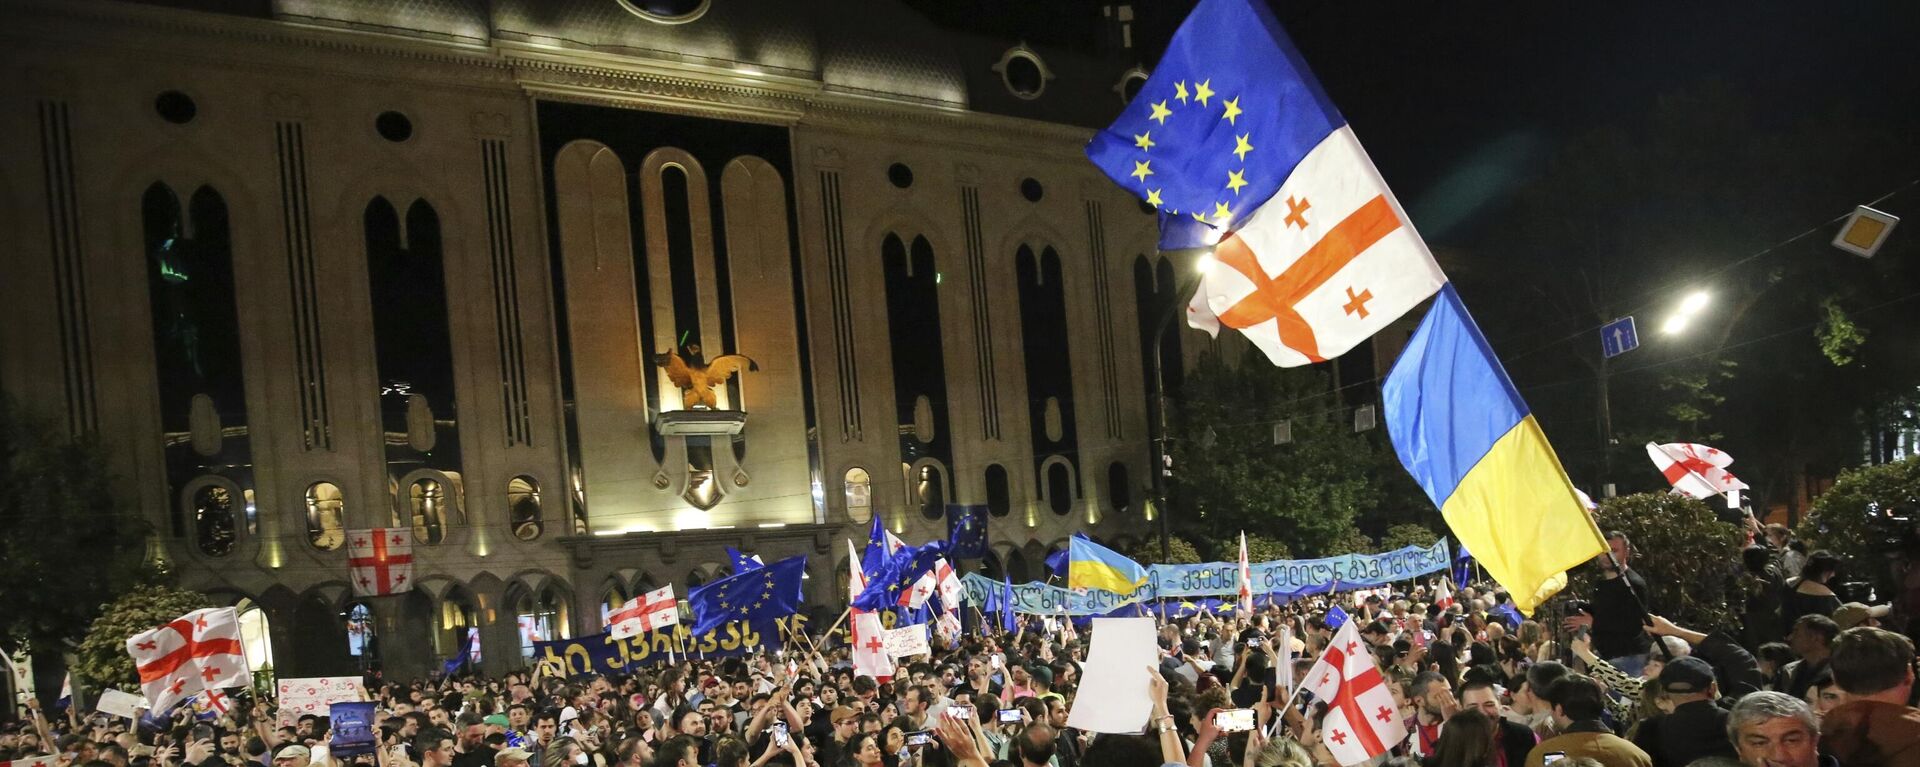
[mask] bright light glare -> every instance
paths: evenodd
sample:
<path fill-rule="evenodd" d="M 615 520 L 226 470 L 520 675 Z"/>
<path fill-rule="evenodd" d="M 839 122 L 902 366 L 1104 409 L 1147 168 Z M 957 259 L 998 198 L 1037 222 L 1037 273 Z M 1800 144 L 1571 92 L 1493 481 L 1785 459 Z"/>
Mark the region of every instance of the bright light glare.
<path fill-rule="evenodd" d="M 1202 275 L 1210 272 L 1216 262 L 1214 255 L 1210 252 L 1201 255 L 1196 261 L 1196 268 Z"/>
<path fill-rule="evenodd" d="M 1696 291 L 1685 297 L 1680 306 L 1679 311 L 1684 315 L 1693 315 L 1706 308 L 1710 301 L 1710 295 L 1704 291 Z"/>
<path fill-rule="evenodd" d="M 1661 328 L 1661 332 L 1666 335 L 1676 335 L 1684 331 L 1688 324 L 1688 318 L 1684 315 L 1677 315 L 1668 318 L 1663 324 Z"/>

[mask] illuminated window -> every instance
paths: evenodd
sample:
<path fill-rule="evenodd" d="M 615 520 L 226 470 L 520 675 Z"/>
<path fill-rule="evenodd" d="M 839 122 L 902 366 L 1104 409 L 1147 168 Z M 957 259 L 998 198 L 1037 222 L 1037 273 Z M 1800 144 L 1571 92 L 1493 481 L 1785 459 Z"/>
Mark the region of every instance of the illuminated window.
<path fill-rule="evenodd" d="M 869 474 L 864 468 L 854 467 L 846 472 L 844 482 L 846 506 L 849 517 L 856 522 L 867 522 L 871 517 L 871 479 Z"/>
<path fill-rule="evenodd" d="M 351 656 L 361 659 L 374 653 L 375 641 L 374 621 L 369 607 L 363 603 L 353 603 L 346 612 L 348 651 Z"/>
<path fill-rule="evenodd" d="M 436 479 L 424 478 L 412 482 L 409 492 L 415 542 L 431 545 L 439 544 L 444 540 L 446 520 L 445 506 L 449 501 L 445 486 Z"/>
<path fill-rule="evenodd" d="M 529 541 L 538 538 L 543 531 L 542 518 L 542 504 L 538 482 L 529 476 L 517 476 L 510 480 L 507 489 L 510 522 L 515 538 Z"/>
<path fill-rule="evenodd" d="M 316 482 L 309 486 L 306 492 L 306 516 L 307 534 L 310 544 L 321 550 L 337 550 L 344 541 L 344 497 L 339 487 L 329 482 Z"/>
<path fill-rule="evenodd" d="M 522 657 L 532 659 L 534 652 L 534 642 L 567 638 L 569 634 L 566 602 L 556 589 L 548 587 L 538 595 L 523 593 L 516 604 L 515 612 L 520 635 Z"/>
<path fill-rule="evenodd" d="M 231 553 L 235 540 L 235 505 L 237 501 L 230 488 L 219 484 L 210 484 L 200 488 L 193 494 L 191 507 L 195 524 L 197 542 L 200 550 L 207 555 L 221 557 Z"/>

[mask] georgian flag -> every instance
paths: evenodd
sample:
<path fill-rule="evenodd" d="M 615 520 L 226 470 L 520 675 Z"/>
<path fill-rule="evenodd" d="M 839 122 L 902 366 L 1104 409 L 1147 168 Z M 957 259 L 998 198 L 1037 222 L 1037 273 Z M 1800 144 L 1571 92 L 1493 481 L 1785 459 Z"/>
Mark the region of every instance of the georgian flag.
<path fill-rule="evenodd" d="M 126 646 L 135 663 L 145 696 L 151 703 L 151 711 L 167 711 L 180 702 L 202 691 L 251 686 L 251 678 L 241 640 L 237 611 L 230 607 L 196 610 L 164 625 L 129 638 Z"/>
<path fill-rule="evenodd" d="M 1214 266 L 1204 275 L 1189 313 L 1189 325 L 1212 332 L 1221 325 L 1238 329 L 1276 365 L 1290 368 L 1334 358 L 1375 334 L 1437 291 L 1447 280 L 1348 126 L 1343 124 L 1319 139 L 1287 176 L 1279 191 L 1214 248 Z"/>
<path fill-rule="evenodd" d="M 1704 445 L 1690 443 L 1650 444 L 1646 445 L 1649 455 L 1676 491 L 1697 499 L 1705 499 L 1747 489 L 1749 486 L 1730 473 L 1727 468 L 1733 461 L 1732 457 L 1721 451 Z"/>
<path fill-rule="evenodd" d="M 1339 630 L 1326 650 L 1308 673 L 1303 685 L 1316 699 L 1330 706 L 1321 729 L 1322 741 L 1341 765 L 1355 765 L 1386 753 L 1408 735 L 1393 698 L 1365 642 L 1361 639 L 1355 621 L 1347 621 Z"/>
<path fill-rule="evenodd" d="M 944 612 L 957 612 L 963 600 L 964 590 L 956 572 L 946 559 L 942 558 L 937 560 L 933 571 L 936 581 L 938 593 Z"/>
<path fill-rule="evenodd" d="M 678 605 L 671 584 L 630 600 L 608 615 L 608 625 L 613 639 L 625 639 L 679 623 Z"/>
<path fill-rule="evenodd" d="M 849 640 L 856 675 L 872 676 L 878 683 L 890 680 L 895 671 L 894 659 L 885 652 L 884 633 L 878 614 L 856 608 L 850 608 Z M 867 588 L 868 580 L 862 568 L 860 559 L 850 540 L 848 541 L 850 574 L 849 583 L 849 602 L 855 600 Z"/>
<path fill-rule="evenodd" d="M 412 530 L 407 528 L 374 528 L 350 531 L 348 536 L 350 575 L 353 591 L 356 596 L 380 596 L 412 591 Z"/>
<path fill-rule="evenodd" d="M 898 601 L 899 606 L 915 610 L 920 609 L 934 593 L 938 586 L 938 579 L 933 570 L 929 570 L 914 582 L 910 588 L 902 593 Z"/>

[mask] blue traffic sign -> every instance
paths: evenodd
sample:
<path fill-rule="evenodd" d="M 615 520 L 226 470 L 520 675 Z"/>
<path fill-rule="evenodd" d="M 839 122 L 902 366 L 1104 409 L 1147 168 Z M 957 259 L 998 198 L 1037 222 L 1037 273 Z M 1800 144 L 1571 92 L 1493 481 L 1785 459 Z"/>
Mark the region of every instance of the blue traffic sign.
<path fill-rule="evenodd" d="M 1637 348 L 1639 344 L 1634 318 L 1627 316 L 1612 321 L 1603 326 L 1601 330 L 1603 353 L 1606 358 L 1613 358 Z"/>

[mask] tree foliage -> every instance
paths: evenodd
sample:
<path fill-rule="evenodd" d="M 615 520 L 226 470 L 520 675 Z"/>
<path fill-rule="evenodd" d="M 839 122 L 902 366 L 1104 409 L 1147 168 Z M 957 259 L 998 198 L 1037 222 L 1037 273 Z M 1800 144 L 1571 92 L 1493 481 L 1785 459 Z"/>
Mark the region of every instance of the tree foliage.
<path fill-rule="evenodd" d="M 1842 472 L 1833 486 L 1816 501 L 1811 514 L 1803 520 L 1796 533 L 1813 548 L 1831 551 L 1847 562 L 1840 576 L 1847 580 L 1862 578 L 1872 580 L 1884 595 L 1892 585 L 1888 570 L 1883 563 L 1887 554 L 1911 547 L 1911 520 L 1903 524 L 1898 518 L 1912 519 L 1920 505 L 1920 456 L 1896 462 Z"/>
<path fill-rule="evenodd" d="M 149 585 L 136 588 L 110 604 L 101 606 L 100 617 L 94 620 L 76 651 L 77 658 L 76 675 L 92 683 L 94 689 L 114 687 L 124 690 L 134 690 L 139 682 L 135 667 L 126 647 L 126 640 L 139 633 L 155 628 L 194 610 L 213 606 L 204 594 L 168 586 Z"/>
<path fill-rule="evenodd" d="M 1740 568 L 1740 552 L 1744 539 L 1741 529 L 1719 519 L 1711 508 L 1699 500 L 1668 493 L 1643 493 L 1602 500 L 1597 517 L 1601 530 L 1625 532 L 1635 552 L 1629 565 L 1647 580 L 1652 610 L 1681 625 L 1701 629 L 1731 627 L 1734 615 L 1729 605 L 1737 603 L 1734 587 Z M 1591 595 L 1598 573 L 1590 564 L 1570 572 L 1571 594 Z"/>
<path fill-rule="evenodd" d="M 1344 407 L 1320 371 L 1309 368 L 1278 369 L 1251 351 L 1240 365 L 1230 366 L 1216 354 L 1205 354 L 1186 378 L 1173 430 L 1175 524 L 1193 540 L 1218 542 L 1237 551 L 1237 534 L 1242 531 L 1284 542 L 1294 556 L 1311 557 L 1366 551 L 1372 544 L 1349 548 L 1367 539 L 1355 529 L 1356 517 L 1378 506 L 1382 492 L 1370 473 L 1376 463 L 1373 446 L 1365 436 L 1353 433 Z M 1274 445 L 1275 424 L 1289 424 L 1291 441 Z"/>
<path fill-rule="evenodd" d="M 1192 543 L 1181 537 L 1175 536 L 1171 538 L 1169 548 L 1171 556 L 1165 559 L 1161 555 L 1160 538 L 1156 535 L 1148 537 L 1123 554 L 1134 561 L 1143 565 L 1158 564 L 1198 564 L 1206 561 Z"/>
<path fill-rule="evenodd" d="M 0 536 L 0 593 L 7 594 L 7 607 L 0 610 L 0 637 L 14 645 L 27 644 L 44 651 L 59 652 L 84 632 L 104 603 L 145 577 L 141 560 L 146 524 L 114 498 L 102 451 L 90 440 L 67 440 L 45 424 L 30 419 L 11 400 L 0 398 L 0 518 L 8 521 L 7 535 Z"/>
<path fill-rule="evenodd" d="M 1389 528 L 1380 538 L 1378 545 L 1380 551 L 1391 551 L 1410 546 L 1428 547 L 1432 545 L 1438 538 L 1442 537 L 1441 533 L 1432 530 L 1425 526 L 1411 523 L 1402 523 Z"/>

